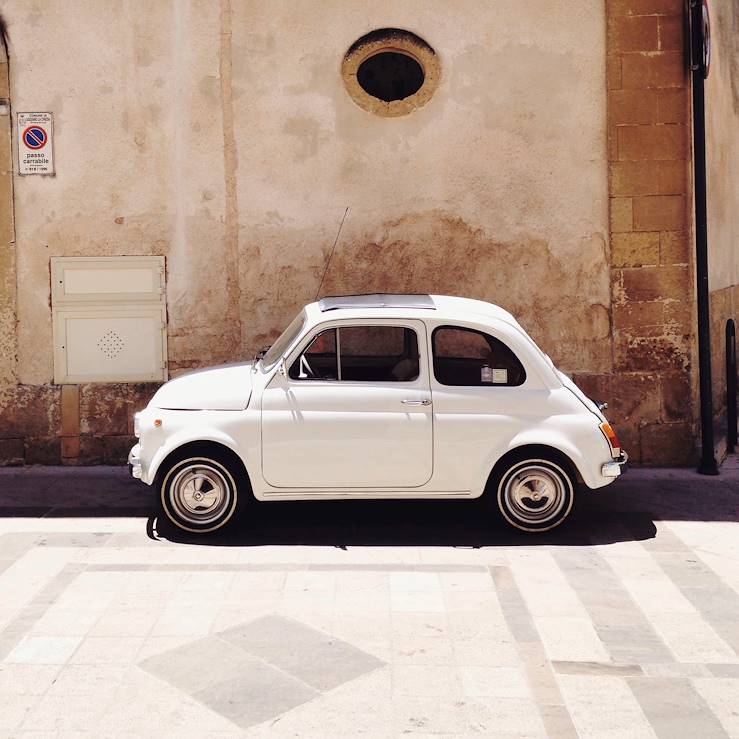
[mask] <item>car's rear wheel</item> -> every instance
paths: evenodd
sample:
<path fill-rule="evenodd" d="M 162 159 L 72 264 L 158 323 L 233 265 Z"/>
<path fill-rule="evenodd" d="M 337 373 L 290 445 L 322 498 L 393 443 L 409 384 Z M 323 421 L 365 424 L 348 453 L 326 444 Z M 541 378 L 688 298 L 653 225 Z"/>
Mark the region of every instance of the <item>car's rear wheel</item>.
<path fill-rule="evenodd" d="M 237 480 L 240 476 L 226 456 L 213 452 L 203 454 L 190 453 L 173 462 L 160 478 L 160 499 L 163 512 L 170 521 L 181 529 L 195 533 L 207 533 L 221 528 L 229 522 L 235 513 L 239 499 Z"/>
<path fill-rule="evenodd" d="M 514 528 L 530 533 L 536 533 L 551 530 L 564 522 L 571 512 L 574 500 L 574 487 L 571 474 L 563 464 L 542 458 L 519 458 L 508 465 L 497 475 L 496 486 L 497 505 L 504 519 Z"/>

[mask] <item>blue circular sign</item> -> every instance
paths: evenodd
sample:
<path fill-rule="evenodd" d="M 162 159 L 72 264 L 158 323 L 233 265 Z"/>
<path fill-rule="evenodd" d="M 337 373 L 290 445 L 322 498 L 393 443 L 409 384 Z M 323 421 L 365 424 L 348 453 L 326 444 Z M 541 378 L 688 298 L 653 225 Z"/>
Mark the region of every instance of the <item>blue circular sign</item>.
<path fill-rule="evenodd" d="M 45 130 L 40 125 L 31 125 L 24 130 L 22 137 L 24 143 L 28 148 L 36 150 L 42 148 L 47 142 L 48 136 Z"/>

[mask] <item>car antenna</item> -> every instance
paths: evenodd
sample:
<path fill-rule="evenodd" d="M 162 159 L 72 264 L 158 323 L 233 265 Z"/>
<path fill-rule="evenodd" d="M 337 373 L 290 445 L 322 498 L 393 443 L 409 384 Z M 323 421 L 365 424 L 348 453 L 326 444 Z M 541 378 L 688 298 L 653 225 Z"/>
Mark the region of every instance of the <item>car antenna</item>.
<path fill-rule="evenodd" d="M 342 228 L 350 206 L 347 206 L 344 213 L 338 228 L 337 234 L 325 265 L 325 267 L 313 302 L 317 301 L 329 267 L 332 257 L 337 245 Z"/>

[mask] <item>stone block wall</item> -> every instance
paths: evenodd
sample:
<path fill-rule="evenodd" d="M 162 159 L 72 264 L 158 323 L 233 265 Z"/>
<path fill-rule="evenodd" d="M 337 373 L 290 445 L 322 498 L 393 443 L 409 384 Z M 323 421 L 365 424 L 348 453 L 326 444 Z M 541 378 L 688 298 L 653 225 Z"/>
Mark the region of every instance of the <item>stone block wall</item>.
<path fill-rule="evenodd" d="M 690 91 L 684 51 L 684 10 L 682 0 L 607 0 L 607 62 L 609 171 L 613 370 L 609 375 L 579 375 L 574 379 L 594 397 L 611 399 L 609 414 L 633 460 L 645 464 L 691 464 L 695 457 L 695 402 L 692 379 L 695 329 L 690 210 Z"/>
<path fill-rule="evenodd" d="M 136 442 L 133 433 L 133 414 L 144 407 L 157 389 L 157 384 L 121 384 L 45 385 L 41 386 L 21 385 L 0 389 L 0 465 L 37 464 L 121 464 L 125 462 L 129 449 Z"/>

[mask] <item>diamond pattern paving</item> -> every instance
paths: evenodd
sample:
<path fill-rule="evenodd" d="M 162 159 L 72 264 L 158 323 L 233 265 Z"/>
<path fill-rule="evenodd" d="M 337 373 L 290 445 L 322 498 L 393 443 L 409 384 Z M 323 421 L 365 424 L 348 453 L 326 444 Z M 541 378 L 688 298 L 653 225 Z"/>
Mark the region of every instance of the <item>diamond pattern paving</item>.
<path fill-rule="evenodd" d="M 140 667 L 192 696 L 241 727 L 245 728 L 280 715 L 297 706 L 385 664 L 380 660 L 342 640 L 290 619 L 275 615 L 268 615 L 158 654 L 141 662 Z"/>

